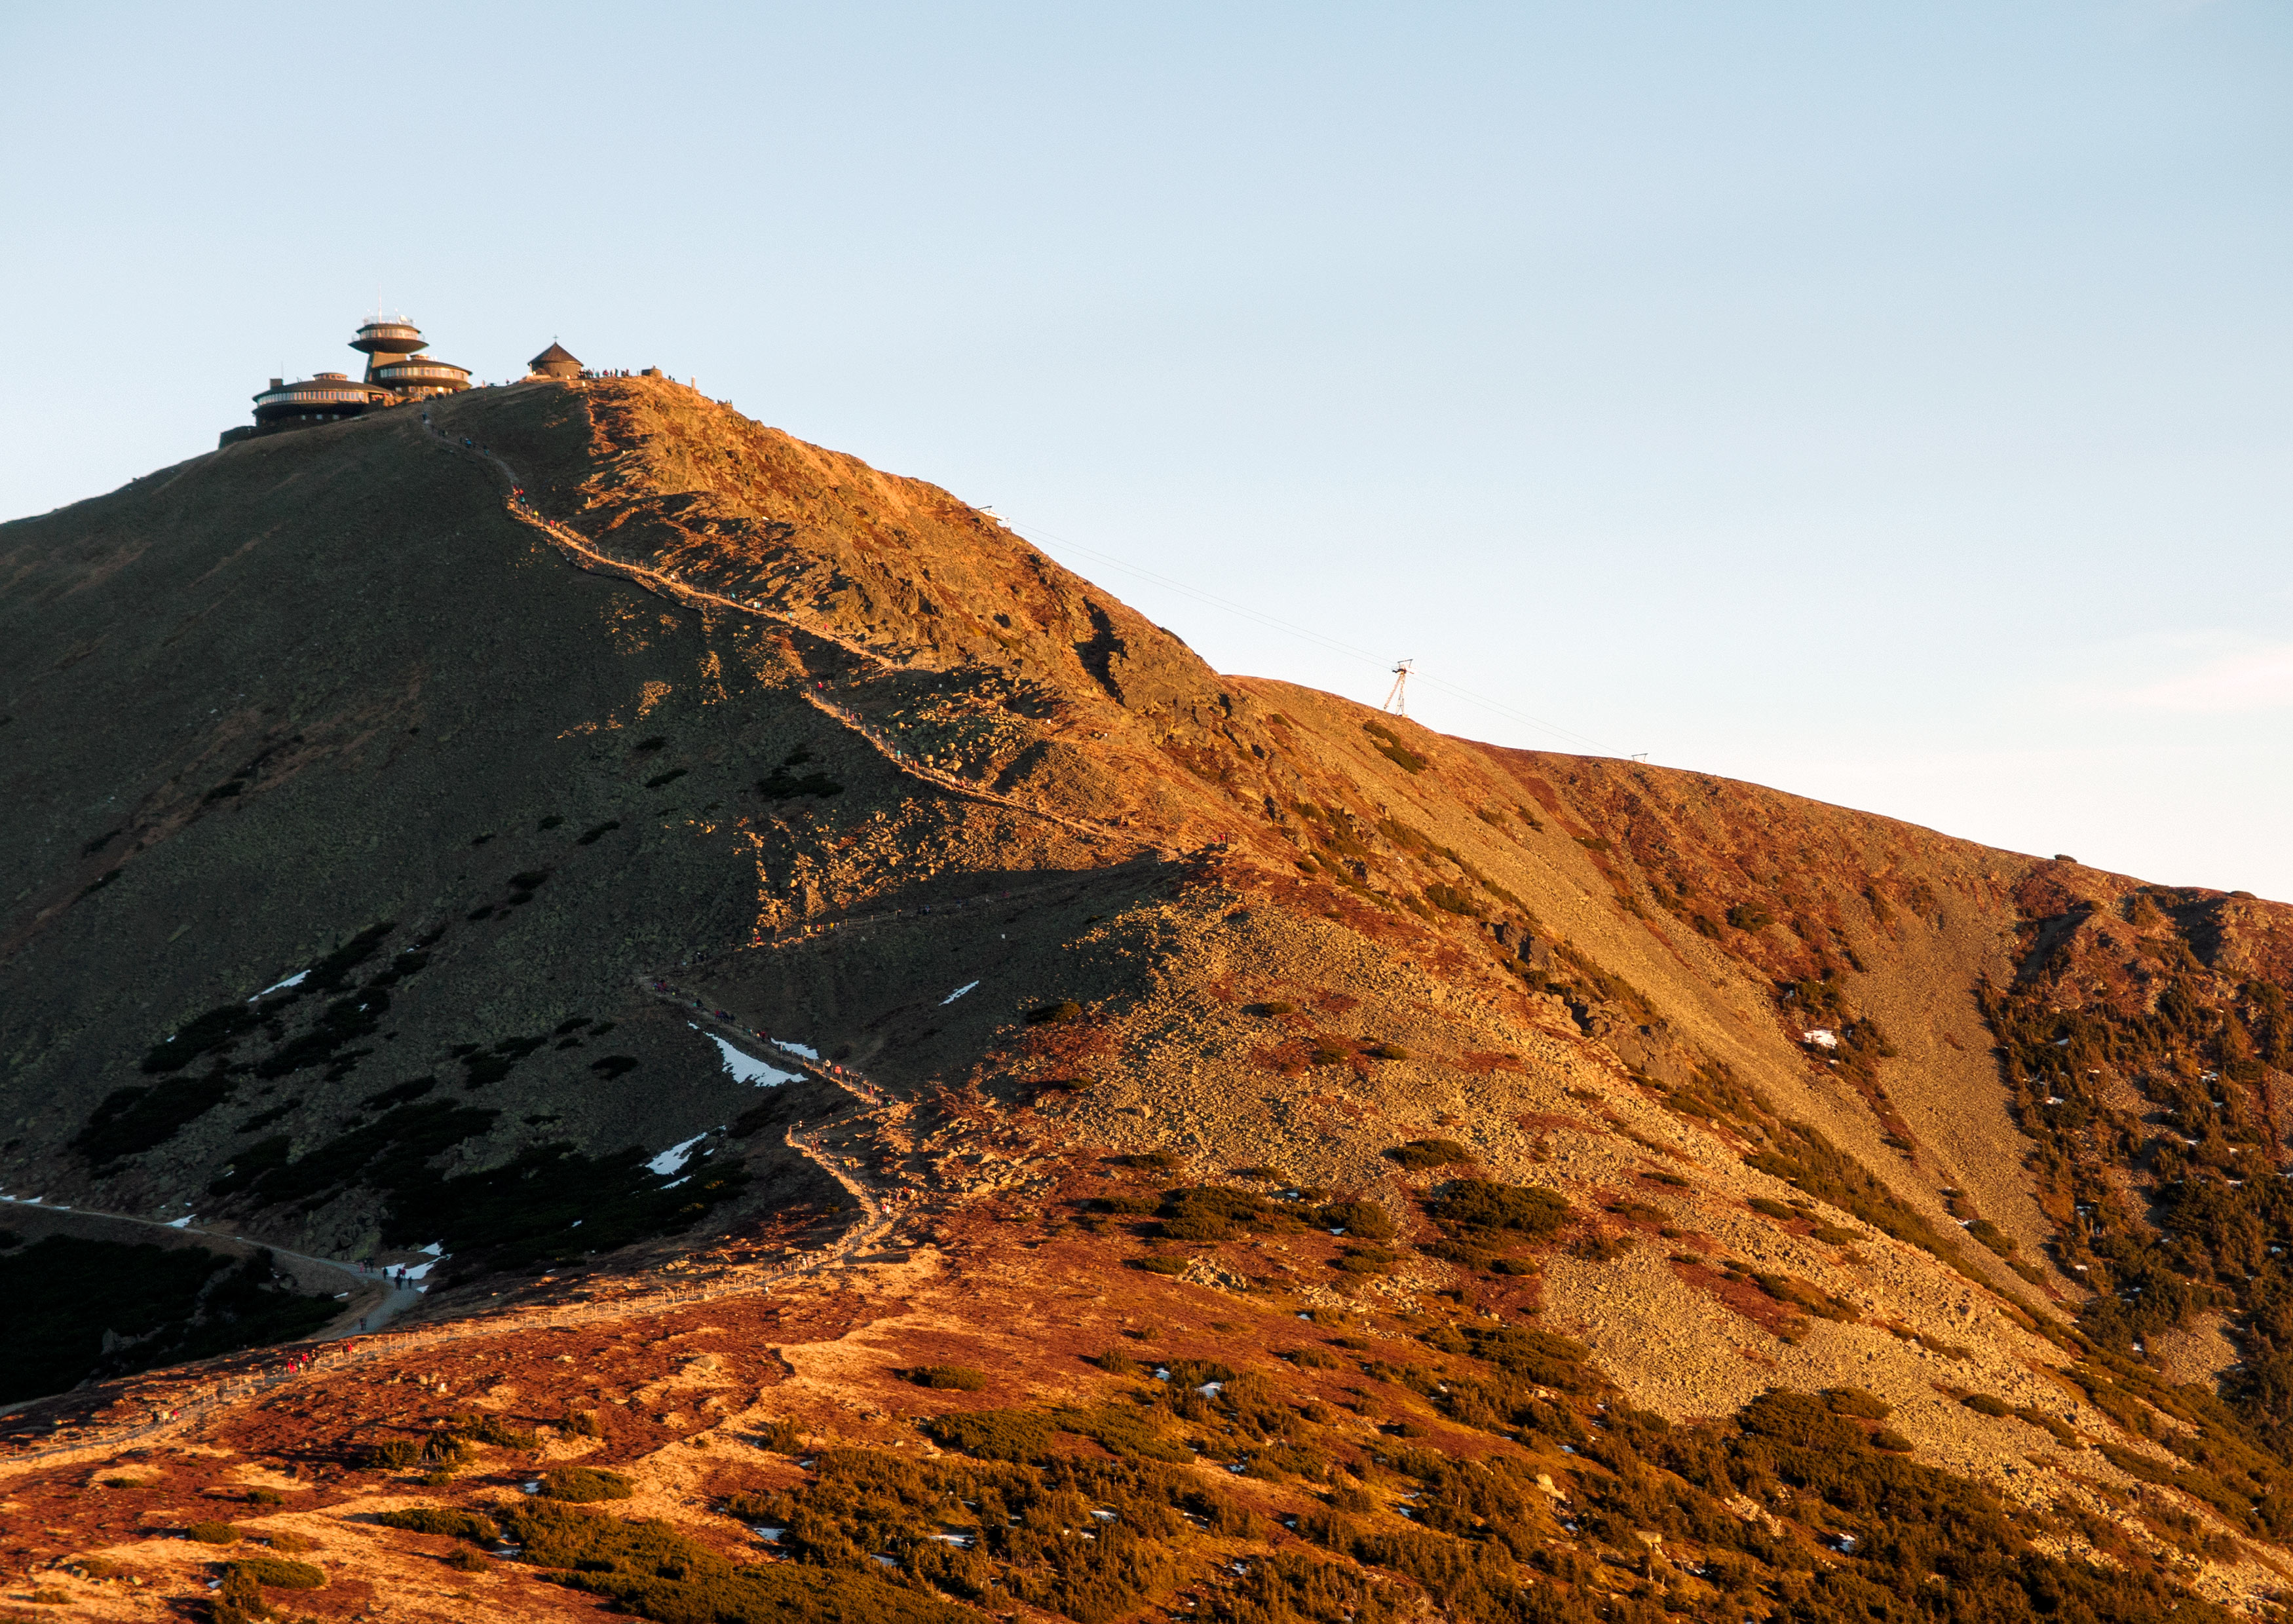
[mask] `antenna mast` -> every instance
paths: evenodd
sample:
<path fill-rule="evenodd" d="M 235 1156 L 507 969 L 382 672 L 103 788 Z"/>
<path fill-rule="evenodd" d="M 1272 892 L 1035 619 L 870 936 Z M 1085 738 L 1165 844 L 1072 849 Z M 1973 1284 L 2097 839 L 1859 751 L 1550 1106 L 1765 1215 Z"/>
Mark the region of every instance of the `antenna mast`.
<path fill-rule="evenodd" d="M 1394 682 L 1381 707 L 1383 711 L 1398 715 L 1406 716 L 1406 683 L 1414 663 L 1414 659 L 1401 659 L 1392 668 Z"/>

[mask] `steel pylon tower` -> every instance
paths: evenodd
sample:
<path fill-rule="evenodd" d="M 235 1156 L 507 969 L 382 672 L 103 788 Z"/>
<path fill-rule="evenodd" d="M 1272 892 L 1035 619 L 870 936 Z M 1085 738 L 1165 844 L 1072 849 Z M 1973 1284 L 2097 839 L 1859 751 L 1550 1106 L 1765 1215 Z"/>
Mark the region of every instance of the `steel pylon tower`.
<path fill-rule="evenodd" d="M 1381 709 L 1391 714 L 1406 716 L 1406 683 L 1414 663 L 1414 659 L 1401 659 L 1392 668 L 1394 681 Z"/>

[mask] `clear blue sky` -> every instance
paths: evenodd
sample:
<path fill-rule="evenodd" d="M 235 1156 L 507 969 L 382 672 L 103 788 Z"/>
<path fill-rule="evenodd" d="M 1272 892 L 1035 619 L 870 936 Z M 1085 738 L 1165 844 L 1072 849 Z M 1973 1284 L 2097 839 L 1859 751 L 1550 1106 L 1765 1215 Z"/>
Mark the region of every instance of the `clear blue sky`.
<path fill-rule="evenodd" d="M 1585 4 L 1572 5 L 7 7 L 0 10 L 1 516 L 43 511 L 211 448 L 266 377 L 355 364 L 343 343 L 378 297 L 423 323 L 441 355 L 505 378 L 555 335 L 595 366 L 662 366 L 765 421 L 990 505 L 1227 668 L 1381 698 L 1390 658 L 1418 658 L 1429 724 L 1504 742 L 1633 752 L 2151 877 L 2293 898 L 2293 11 L 2265 4 Z M 1343 654 L 1101 562 L 1114 557 L 1354 649 Z"/>

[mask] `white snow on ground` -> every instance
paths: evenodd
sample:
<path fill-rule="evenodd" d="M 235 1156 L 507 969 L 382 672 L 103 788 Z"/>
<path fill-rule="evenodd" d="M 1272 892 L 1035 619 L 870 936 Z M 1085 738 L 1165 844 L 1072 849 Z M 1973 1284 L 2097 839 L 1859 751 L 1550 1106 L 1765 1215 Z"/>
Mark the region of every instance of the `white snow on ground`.
<path fill-rule="evenodd" d="M 1819 1029 L 1803 1033 L 1803 1041 L 1809 1045 L 1830 1049 L 1838 1047 L 1838 1039 L 1834 1032 L 1827 1029 Z"/>
<path fill-rule="evenodd" d="M 952 1003 L 975 989 L 981 983 L 977 980 L 956 989 L 941 1002 L 943 1006 Z"/>
<path fill-rule="evenodd" d="M 649 1170 L 657 1175 L 666 1176 L 678 1171 L 690 1157 L 693 1148 L 708 1136 L 705 1132 L 665 1150 L 646 1164 Z"/>
<path fill-rule="evenodd" d="M 443 1256 L 442 1242 L 430 1243 L 418 1250 L 438 1258 Z"/>
<path fill-rule="evenodd" d="M 780 1071 L 739 1049 L 724 1038 L 704 1032 L 719 1049 L 724 1068 L 736 1081 L 750 1083 L 758 1087 L 769 1087 L 800 1079 L 802 1074 Z M 698 1030 L 701 1030 L 689 1021 L 688 1025 Z"/>
<path fill-rule="evenodd" d="M 810 1060 L 818 1061 L 820 1057 L 818 1051 L 807 1046 L 782 1039 L 771 1039 L 776 1046 Z"/>
<path fill-rule="evenodd" d="M 181 1230 L 185 1229 L 193 1222 L 196 1215 L 187 1215 L 182 1217 L 171 1221 L 167 1226 Z"/>
<path fill-rule="evenodd" d="M 410 1281 L 417 1281 L 422 1279 L 443 1258 L 434 1258 L 431 1261 L 406 1268 L 404 1272 L 406 1278 Z"/>
<path fill-rule="evenodd" d="M 307 978 L 310 971 L 305 969 L 263 990 L 247 1001 L 255 1002 L 272 993 L 295 987 Z"/>

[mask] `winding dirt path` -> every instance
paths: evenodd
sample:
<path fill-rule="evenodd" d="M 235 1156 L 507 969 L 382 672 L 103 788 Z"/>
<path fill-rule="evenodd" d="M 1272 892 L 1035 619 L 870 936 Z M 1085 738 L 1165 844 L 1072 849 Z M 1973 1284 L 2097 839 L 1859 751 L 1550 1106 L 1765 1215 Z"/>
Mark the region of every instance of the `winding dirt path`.
<path fill-rule="evenodd" d="M 544 515 L 525 498 L 521 476 L 498 454 L 472 441 L 457 442 L 424 418 L 423 431 L 448 449 L 476 457 L 501 480 L 505 509 L 515 519 L 539 530 L 587 569 L 615 576 L 688 605 L 710 607 L 773 622 L 832 645 L 887 672 L 910 669 L 856 640 L 811 625 L 754 601 L 739 599 L 687 584 L 673 574 L 615 559 L 599 552 L 570 526 Z M 855 712 L 834 703 L 814 688 L 799 690 L 806 702 L 856 735 L 903 774 L 952 795 L 1047 820 L 1097 840 L 1109 840 L 1179 858 L 1187 853 L 1130 832 L 1068 815 L 981 787 L 920 763 Z"/>
<path fill-rule="evenodd" d="M 183 1224 L 77 1206 L 68 1208 L 0 1195 L 0 1206 L 28 1213 L 63 1214 L 162 1231 L 180 1236 L 206 1238 L 266 1250 L 275 1256 L 336 1273 L 352 1284 L 353 1296 L 361 1289 L 381 1289 L 381 1301 L 367 1308 L 349 1307 L 307 1340 L 328 1340 L 366 1333 L 363 1321 L 379 1324 L 419 1302 L 424 1289 L 410 1282 L 401 1286 L 385 1270 L 372 1273 L 357 1263 L 300 1253 L 271 1243 Z M 1 1415 L 39 1399 L 0 1407 Z"/>

